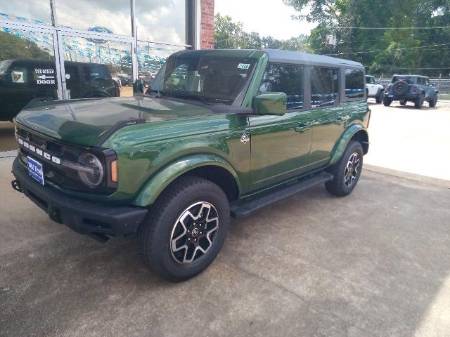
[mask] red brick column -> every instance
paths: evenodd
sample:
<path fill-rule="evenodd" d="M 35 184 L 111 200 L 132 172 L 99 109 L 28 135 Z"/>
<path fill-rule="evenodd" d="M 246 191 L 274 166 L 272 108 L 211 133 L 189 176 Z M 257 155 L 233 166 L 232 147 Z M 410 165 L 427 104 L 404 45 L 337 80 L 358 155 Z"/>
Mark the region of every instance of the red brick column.
<path fill-rule="evenodd" d="M 201 30 L 200 34 L 201 42 L 201 49 L 210 49 L 214 48 L 214 0 L 201 0 Z"/>

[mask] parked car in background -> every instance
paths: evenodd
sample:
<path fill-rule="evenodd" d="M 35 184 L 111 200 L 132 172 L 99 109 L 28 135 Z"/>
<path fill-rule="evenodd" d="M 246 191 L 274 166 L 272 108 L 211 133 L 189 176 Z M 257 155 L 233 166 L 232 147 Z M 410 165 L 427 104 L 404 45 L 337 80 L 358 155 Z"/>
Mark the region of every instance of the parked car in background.
<path fill-rule="evenodd" d="M 379 104 L 383 102 L 384 94 L 384 86 L 376 82 L 375 77 L 370 75 L 365 75 L 367 92 L 367 97 L 370 98 L 375 98 L 377 104 L 378 103 Z"/>
<path fill-rule="evenodd" d="M 44 101 L 57 99 L 57 83 L 55 67 L 53 61 L 46 61 L 30 59 L 13 59 L 11 60 L 5 60 L 0 62 L 0 120 L 5 121 L 12 120 L 22 108 L 35 101 Z M 70 98 L 110 97 L 120 95 L 120 91 L 116 82 L 112 79 L 111 74 L 107 66 L 103 64 L 71 62 L 67 61 L 65 64 L 66 85 Z"/>
<path fill-rule="evenodd" d="M 389 106 L 394 101 L 398 100 L 401 105 L 406 105 L 407 101 L 413 102 L 416 108 L 420 109 L 423 105 L 424 101 L 428 102 L 429 107 L 435 107 L 438 100 L 438 91 L 430 82 L 428 77 L 419 75 L 394 75 L 391 82 L 387 87 L 383 102 L 385 106 Z"/>
<path fill-rule="evenodd" d="M 318 184 L 324 184 L 330 193 L 337 196 L 348 196 L 357 185 L 363 166 L 363 157 L 369 150 L 368 126 L 370 115 L 365 95 L 364 67 L 360 63 L 318 55 L 276 50 L 200 50 L 178 52 L 168 58 L 163 74 L 155 77 L 162 82 L 154 85 L 150 95 L 94 100 L 75 100 L 25 108 L 16 118 L 16 134 L 20 150 L 13 164 L 13 188 L 24 193 L 54 220 L 102 241 L 112 236 L 137 236 L 141 254 L 148 265 L 163 277 L 175 281 L 185 280 L 200 273 L 215 259 L 225 240 L 231 216 L 241 217 Z"/>

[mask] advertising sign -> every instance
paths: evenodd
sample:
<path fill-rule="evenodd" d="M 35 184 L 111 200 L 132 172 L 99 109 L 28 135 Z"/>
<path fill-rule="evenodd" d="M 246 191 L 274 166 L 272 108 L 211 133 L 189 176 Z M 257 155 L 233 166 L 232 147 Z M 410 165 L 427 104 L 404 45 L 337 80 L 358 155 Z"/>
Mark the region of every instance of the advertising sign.
<path fill-rule="evenodd" d="M 54 85 L 56 84 L 55 75 L 55 70 L 51 68 L 35 68 L 34 71 L 34 76 L 37 85 Z"/>

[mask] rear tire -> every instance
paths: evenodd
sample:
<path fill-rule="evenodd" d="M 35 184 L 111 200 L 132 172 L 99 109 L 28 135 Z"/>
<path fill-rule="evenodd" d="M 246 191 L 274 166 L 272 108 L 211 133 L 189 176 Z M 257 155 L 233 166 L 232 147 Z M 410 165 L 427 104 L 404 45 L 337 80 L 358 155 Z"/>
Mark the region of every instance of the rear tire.
<path fill-rule="evenodd" d="M 216 257 L 223 245 L 228 230 L 230 219 L 230 212 L 228 199 L 222 189 L 215 184 L 203 178 L 192 176 L 187 176 L 180 179 L 166 189 L 151 208 L 150 215 L 139 228 L 138 237 L 140 253 L 148 266 L 162 277 L 173 282 L 186 280 L 200 273 L 207 268 Z"/>
<path fill-rule="evenodd" d="M 399 101 L 400 105 L 405 106 L 407 102 L 406 100 L 401 100 Z"/>
<path fill-rule="evenodd" d="M 363 165 L 363 149 L 361 143 L 357 141 L 351 141 L 340 160 L 330 169 L 330 173 L 334 176 L 333 180 L 329 181 L 325 185 L 328 192 L 336 196 L 345 196 L 350 194 L 358 183 L 361 173 Z"/>
<path fill-rule="evenodd" d="M 392 99 L 388 97 L 384 96 L 383 102 L 384 106 L 390 106 L 392 102 Z"/>

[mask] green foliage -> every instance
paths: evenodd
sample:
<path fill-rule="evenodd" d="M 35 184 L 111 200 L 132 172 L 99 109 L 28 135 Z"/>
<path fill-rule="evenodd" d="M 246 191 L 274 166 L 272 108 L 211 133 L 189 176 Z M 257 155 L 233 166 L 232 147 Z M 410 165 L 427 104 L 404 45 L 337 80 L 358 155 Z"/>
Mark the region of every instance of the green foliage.
<path fill-rule="evenodd" d="M 228 16 L 223 16 L 218 13 L 215 17 L 215 48 L 222 49 L 238 48 L 243 49 L 254 49 L 267 48 L 293 50 L 308 50 L 308 47 L 306 43 L 307 37 L 303 35 L 285 40 L 279 40 L 269 36 L 261 36 L 255 32 L 251 32 L 249 33 L 244 31 L 242 23 L 238 22 L 233 22 L 232 18 Z"/>
<path fill-rule="evenodd" d="M 0 46 L 2 46 L 0 49 L 0 60 L 19 58 L 28 58 L 49 60 L 51 57 L 49 53 L 39 48 L 39 46 L 35 43 L 8 33 L 0 31 Z"/>
<path fill-rule="evenodd" d="M 330 54 L 334 56 L 356 60 L 366 65 L 368 72 L 378 74 L 406 73 L 411 72 L 434 76 L 450 76 L 450 28 L 438 29 L 389 29 L 371 30 L 348 28 L 352 27 L 425 27 L 450 26 L 450 2 L 446 0 L 336 0 L 285 0 L 283 1 L 301 13 L 308 9 L 308 14 L 297 17 L 319 24 L 312 32 L 308 39 L 308 43 L 314 52 L 322 54 Z M 327 35 L 332 35 L 336 37 L 337 45 L 328 44 Z"/>

